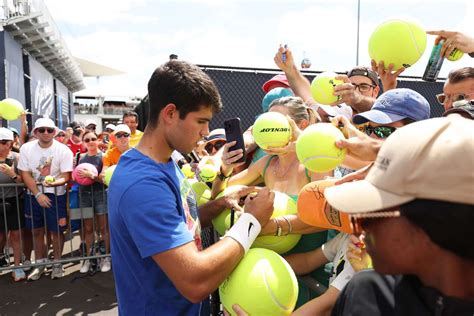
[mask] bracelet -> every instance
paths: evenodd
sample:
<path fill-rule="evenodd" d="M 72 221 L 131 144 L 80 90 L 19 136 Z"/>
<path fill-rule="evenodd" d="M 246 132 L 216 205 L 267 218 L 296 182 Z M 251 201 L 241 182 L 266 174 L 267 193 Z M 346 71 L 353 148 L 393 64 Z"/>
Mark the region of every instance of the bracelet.
<path fill-rule="evenodd" d="M 276 224 L 277 228 L 276 231 L 275 236 L 281 236 L 282 234 L 282 227 L 281 227 L 277 218 L 274 218 L 274 220 Z"/>
<path fill-rule="evenodd" d="M 281 217 L 288 223 L 289 229 L 288 233 L 285 235 L 288 235 L 292 233 L 292 225 L 289 219 L 285 216 Z"/>
<path fill-rule="evenodd" d="M 243 213 L 235 224 L 223 237 L 230 237 L 236 241 L 244 248 L 244 252 L 247 253 L 255 239 L 256 239 L 261 230 L 261 226 L 257 219 L 253 215 L 249 213 Z"/>
<path fill-rule="evenodd" d="M 15 173 L 16 174 L 12 177 L 11 178 L 12 180 L 16 180 L 18 177 L 19 176 Z"/>
<path fill-rule="evenodd" d="M 35 198 L 38 199 L 39 196 L 43 194 L 42 192 L 37 192 L 39 193 L 35 194 Z"/>

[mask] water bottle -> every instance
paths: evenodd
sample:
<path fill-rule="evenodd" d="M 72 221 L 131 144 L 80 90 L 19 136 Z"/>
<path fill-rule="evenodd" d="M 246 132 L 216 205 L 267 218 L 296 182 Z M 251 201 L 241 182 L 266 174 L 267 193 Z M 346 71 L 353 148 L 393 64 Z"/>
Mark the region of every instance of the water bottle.
<path fill-rule="evenodd" d="M 441 67 L 443 63 L 444 59 L 440 54 L 441 49 L 444 42 L 444 40 L 440 40 L 437 44 L 434 45 L 424 73 L 422 78 L 424 81 L 435 82 L 438 77 Z"/>

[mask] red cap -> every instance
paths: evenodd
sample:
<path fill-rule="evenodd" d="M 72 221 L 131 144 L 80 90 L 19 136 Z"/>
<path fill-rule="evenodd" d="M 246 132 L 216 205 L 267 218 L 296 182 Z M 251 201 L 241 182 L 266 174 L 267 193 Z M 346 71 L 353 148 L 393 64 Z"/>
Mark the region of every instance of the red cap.
<path fill-rule="evenodd" d="M 271 85 L 281 83 L 285 88 L 290 87 L 290 86 L 285 74 L 277 74 L 269 80 L 263 84 L 262 89 L 265 93 L 267 93 L 271 90 L 269 89 Z"/>

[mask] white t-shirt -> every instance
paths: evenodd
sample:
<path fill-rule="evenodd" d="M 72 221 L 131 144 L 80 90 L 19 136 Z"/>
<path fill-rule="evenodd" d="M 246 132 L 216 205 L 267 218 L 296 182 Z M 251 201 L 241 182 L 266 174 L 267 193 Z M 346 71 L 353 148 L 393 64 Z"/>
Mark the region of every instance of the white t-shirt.
<path fill-rule="evenodd" d="M 40 147 L 37 140 L 23 144 L 20 148 L 20 156 L 18 166 L 19 170 L 31 172 L 34 179 L 38 182 L 43 182 L 46 176 L 50 175 L 56 178 L 62 173 L 67 172 L 71 172 L 73 169 L 73 155 L 70 149 L 65 145 L 54 140 L 51 146 L 47 148 Z M 61 195 L 65 194 L 65 186 L 57 186 L 56 191 L 57 195 Z M 44 187 L 44 193 L 55 193 L 55 187 Z M 41 186 L 37 186 L 41 193 Z"/>
<path fill-rule="evenodd" d="M 341 291 L 344 287 L 351 279 L 355 272 L 352 266 L 346 257 L 346 253 L 348 248 L 349 238 L 349 234 L 345 233 L 339 233 L 338 235 L 323 245 L 322 248 L 323 253 L 328 260 L 333 262 L 332 273 L 329 280 L 330 285 Z"/>

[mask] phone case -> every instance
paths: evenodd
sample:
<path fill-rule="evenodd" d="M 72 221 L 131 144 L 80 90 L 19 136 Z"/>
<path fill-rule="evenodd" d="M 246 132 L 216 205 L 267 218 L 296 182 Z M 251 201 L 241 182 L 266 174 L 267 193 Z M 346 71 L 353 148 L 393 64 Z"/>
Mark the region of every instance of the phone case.
<path fill-rule="evenodd" d="M 241 149 L 243 150 L 243 154 L 242 158 L 237 161 L 240 162 L 246 162 L 246 152 L 245 147 L 242 130 L 240 120 L 237 116 L 236 118 L 232 118 L 224 121 L 224 127 L 226 135 L 226 139 L 227 143 L 229 143 L 236 140 L 237 144 L 228 149 L 231 151 Z"/>

